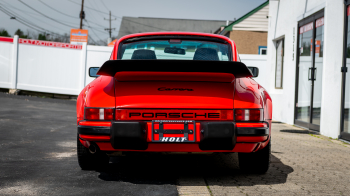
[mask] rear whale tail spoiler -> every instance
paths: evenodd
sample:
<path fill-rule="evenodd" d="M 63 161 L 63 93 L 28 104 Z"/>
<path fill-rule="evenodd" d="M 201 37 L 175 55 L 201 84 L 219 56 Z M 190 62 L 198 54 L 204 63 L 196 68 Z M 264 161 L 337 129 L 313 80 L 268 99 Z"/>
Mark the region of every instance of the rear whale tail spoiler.
<path fill-rule="evenodd" d="M 131 72 L 135 71 L 142 72 L 201 72 L 224 73 L 228 73 L 233 74 L 235 78 L 249 77 L 253 77 L 253 76 L 250 70 L 244 63 L 231 61 L 211 61 L 189 60 L 108 60 L 101 66 L 97 72 L 97 75 L 114 76 L 118 72 Z"/>

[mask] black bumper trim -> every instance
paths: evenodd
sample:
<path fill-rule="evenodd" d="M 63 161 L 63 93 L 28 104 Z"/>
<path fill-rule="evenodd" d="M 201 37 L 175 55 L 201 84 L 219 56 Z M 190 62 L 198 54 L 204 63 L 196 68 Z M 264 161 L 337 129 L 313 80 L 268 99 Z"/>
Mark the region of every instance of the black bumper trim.
<path fill-rule="evenodd" d="M 202 150 L 230 150 L 234 149 L 236 143 L 236 139 L 235 124 L 232 122 L 216 122 L 206 121 L 200 123 L 201 130 L 199 148 Z"/>
<path fill-rule="evenodd" d="M 249 128 L 241 127 L 237 127 L 237 136 L 268 136 L 269 134 L 269 128 L 267 127 L 258 127 L 254 128 L 250 127 Z"/>
<path fill-rule="evenodd" d="M 78 129 L 77 127 L 78 134 L 91 135 L 110 135 L 110 127 L 105 127 L 89 126 L 78 126 Z"/>
<path fill-rule="evenodd" d="M 78 132 L 78 134 L 93 135 L 110 135 L 111 133 L 111 129 L 110 127 L 106 127 L 88 126 L 80 126 L 80 124 L 77 128 Z M 241 127 L 237 127 L 236 130 L 237 136 L 268 136 L 269 134 L 269 127 L 257 128 L 248 127 L 250 128 Z"/>

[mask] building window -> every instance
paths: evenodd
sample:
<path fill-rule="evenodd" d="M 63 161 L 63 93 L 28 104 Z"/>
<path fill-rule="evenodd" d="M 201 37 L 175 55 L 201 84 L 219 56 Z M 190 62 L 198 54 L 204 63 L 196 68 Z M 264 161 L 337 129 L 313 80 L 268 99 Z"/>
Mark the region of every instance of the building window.
<path fill-rule="evenodd" d="M 267 55 L 267 46 L 259 46 L 259 55 Z"/>
<path fill-rule="evenodd" d="M 282 89 L 283 85 L 283 70 L 284 52 L 284 39 L 283 39 L 276 41 L 276 61 L 275 78 L 275 88 L 278 89 Z"/>

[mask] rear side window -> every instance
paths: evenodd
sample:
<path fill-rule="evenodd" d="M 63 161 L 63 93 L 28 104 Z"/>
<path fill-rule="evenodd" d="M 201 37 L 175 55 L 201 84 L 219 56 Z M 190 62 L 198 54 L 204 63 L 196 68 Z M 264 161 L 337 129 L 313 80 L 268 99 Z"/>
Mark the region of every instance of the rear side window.
<path fill-rule="evenodd" d="M 231 58 L 230 53 L 231 49 L 229 45 L 227 44 L 215 42 L 198 40 L 190 40 L 171 39 L 167 40 L 157 40 L 137 41 L 123 44 L 121 48 L 122 50 L 122 60 L 130 59 L 149 60 L 163 59 L 174 60 L 195 60 L 218 61 L 229 61 Z"/>

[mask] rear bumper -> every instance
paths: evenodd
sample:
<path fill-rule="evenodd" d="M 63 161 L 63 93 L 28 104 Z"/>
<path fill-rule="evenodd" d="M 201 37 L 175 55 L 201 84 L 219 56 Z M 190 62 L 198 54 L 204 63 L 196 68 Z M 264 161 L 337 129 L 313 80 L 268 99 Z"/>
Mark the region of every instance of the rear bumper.
<path fill-rule="evenodd" d="M 112 125 L 120 122 L 110 122 L 109 126 L 104 122 L 103 126 L 98 126 L 98 122 L 93 124 L 85 122 L 78 126 L 78 133 L 81 140 L 94 142 L 99 146 L 101 151 L 136 151 L 159 152 L 233 152 L 251 152 L 259 150 L 264 144 L 268 142 L 270 134 L 269 122 L 257 123 L 238 123 L 226 122 L 233 124 L 233 134 L 230 135 L 233 141 L 233 145 L 225 145 L 233 148 L 212 148 L 212 146 L 217 146 L 221 141 L 225 142 L 231 140 L 226 137 L 224 140 L 214 140 L 217 142 L 211 143 L 214 145 L 209 145 L 209 148 L 204 148 L 200 145 L 205 140 L 203 131 L 205 122 L 196 122 L 196 133 L 193 143 L 156 143 L 152 142 L 152 130 L 150 122 L 141 122 L 143 125 L 140 131 L 136 134 L 137 140 L 134 140 L 127 137 L 128 143 L 134 141 L 139 144 L 142 139 L 145 145 L 141 148 L 123 147 L 113 145 L 113 137 L 114 139 Z M 126 140 L 123 137 L 120 141 Z M 95 126 L 87 126 L 91 124 Z"/>
<path fill-rule="evenodd" d="M 236 133 L 237 137 L 242 136 L 268 136 L 269 134 L 269 127 L 236 127 Z M 78 128 L 78 134 L 89 135 L 110 135 L 111 133 L 111 127 L 95 126 L 83 126 L 79 125 Z"/>

